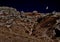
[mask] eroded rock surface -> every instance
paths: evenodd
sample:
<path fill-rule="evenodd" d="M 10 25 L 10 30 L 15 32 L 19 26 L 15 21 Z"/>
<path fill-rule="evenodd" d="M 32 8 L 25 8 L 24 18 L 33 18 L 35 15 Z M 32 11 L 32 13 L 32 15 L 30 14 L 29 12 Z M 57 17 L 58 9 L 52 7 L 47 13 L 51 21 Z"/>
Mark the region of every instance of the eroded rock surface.
<path fill-rule="evenodd" d="M 13 8 L 9 7 L 0 7 L 0 42 L 60 42 L 60 38 L 59 40 L 60 37 L 56 37 L 57 33 L 56 30 L 60 30 L 60 13 L 58 12 L 57 11 L 55 15 L 55 12 L 54 14 L 52 13 L 48 13 L 50 14 L 46 13 L 47 14 L 41 13 L 36 12 L 38 11 L 28 12 L 24 12 L 22 11 L 20 12 Z"/>

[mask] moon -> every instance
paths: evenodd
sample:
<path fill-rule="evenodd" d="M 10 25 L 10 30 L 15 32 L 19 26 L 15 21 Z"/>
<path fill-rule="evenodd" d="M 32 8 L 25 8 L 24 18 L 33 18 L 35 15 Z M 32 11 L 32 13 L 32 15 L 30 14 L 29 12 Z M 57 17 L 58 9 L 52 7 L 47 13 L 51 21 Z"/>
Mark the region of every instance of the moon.
<path fill-rule="evenodd" d="M 48 5 L 46 8 L 47 11 L 48 7 Z"/>

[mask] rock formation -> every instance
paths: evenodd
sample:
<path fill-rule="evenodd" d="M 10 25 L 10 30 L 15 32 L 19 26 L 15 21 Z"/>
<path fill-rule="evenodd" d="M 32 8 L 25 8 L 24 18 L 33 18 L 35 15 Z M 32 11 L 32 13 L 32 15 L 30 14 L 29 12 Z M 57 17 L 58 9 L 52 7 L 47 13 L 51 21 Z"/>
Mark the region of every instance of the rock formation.
<path fill-rule="evenodd" d="M 59 31 L 60 34 L 60 13 L 58 12 L 53 13 L 55 14 L 51 13 L 45 13 L 47 14 L 37 12 L 37 11 L 30 12 L 26 12 L 22 11 L 20 12 L 15 9 L 16 8 L 8 7 L 0 7 L 0 42 L 60 42 L 60 36 L 55 36 L 57 35 L 57 31 Z"/>

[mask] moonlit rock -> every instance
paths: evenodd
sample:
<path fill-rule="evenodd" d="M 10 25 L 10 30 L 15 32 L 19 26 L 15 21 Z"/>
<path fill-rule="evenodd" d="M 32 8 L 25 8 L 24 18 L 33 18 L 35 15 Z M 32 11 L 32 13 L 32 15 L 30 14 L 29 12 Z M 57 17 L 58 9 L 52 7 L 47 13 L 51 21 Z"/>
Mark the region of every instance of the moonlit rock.
<path fill-rule="evenodd" d="M 55 21 L 57 21 L 57 23 L 60 23 L 60 19 Z"/>
<path fill-rule="evenodd" d="M 60 24 L 55 27 L 59 30 L 60 30 Z"/>
<path fill-rule="evenodd" d="M 8 28 L 12 26 L 10 25 L 6 25 Z"/>
<path fill-rule="evenodd" d="M 55 14 L 56 12 L 57 11 L 53 11 L 52 14 Z"/>
<path fill-rule="evenodd" d="M 33 13 L 39 13 L 37 11 L 33 11 Z"/>
<path fill-rule="evenodd" d="M 0 14 L 3 14 L 3 11 L 0 11 Z"/>
<path fill-rule="evenodd" d="M 21 11 L 21 14 L 24 14 L 24 11 Z"/>

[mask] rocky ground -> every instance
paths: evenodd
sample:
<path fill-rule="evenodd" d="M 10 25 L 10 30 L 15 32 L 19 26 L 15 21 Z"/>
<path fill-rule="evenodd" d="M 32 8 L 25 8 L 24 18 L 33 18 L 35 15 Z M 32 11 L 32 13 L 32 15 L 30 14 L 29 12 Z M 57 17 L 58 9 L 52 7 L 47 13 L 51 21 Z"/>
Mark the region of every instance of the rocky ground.
<path fill-rule="evenodd" d="M 55 36 L 57 35 L 56 30 L 56 29 L 59 30 L 60 30 L 60 25 L 59 27 L 60 23 L 60 13 L 59 12 L 45 13 L 47 14 L 41 13 L 36 12 L 38 11 L 28 12 L 24 12 L 22 11 L 20 12 L 13 8 L 9 7 L 0 7 L 0 42 L 60 42 L 60 38 Z"/>

